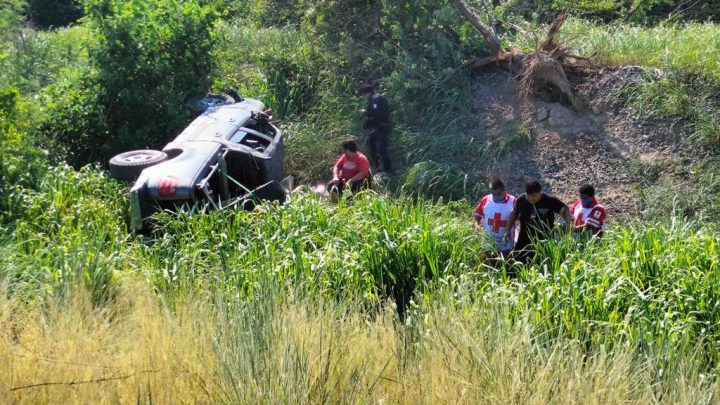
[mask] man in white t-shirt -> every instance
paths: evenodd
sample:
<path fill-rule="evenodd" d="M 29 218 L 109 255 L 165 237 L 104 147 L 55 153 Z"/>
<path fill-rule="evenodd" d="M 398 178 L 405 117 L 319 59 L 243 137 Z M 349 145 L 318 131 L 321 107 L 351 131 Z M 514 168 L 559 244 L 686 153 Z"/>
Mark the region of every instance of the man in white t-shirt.
<path fill-rule="evenodd" d="M 506 192 L 504 183 L 500 179 L 495 179 L 490 183 L 491 194 L 484 196 L 476 207 L 474 215 L 475 216 L 476 228 L 484 230 L 495 242 L 497 249 L 503 258 L 507 259 L 512 251 L 514 243 L 514 238 L 504 238 L 510 215 L 513 210 L 515 201 L 515 197 Z"/>

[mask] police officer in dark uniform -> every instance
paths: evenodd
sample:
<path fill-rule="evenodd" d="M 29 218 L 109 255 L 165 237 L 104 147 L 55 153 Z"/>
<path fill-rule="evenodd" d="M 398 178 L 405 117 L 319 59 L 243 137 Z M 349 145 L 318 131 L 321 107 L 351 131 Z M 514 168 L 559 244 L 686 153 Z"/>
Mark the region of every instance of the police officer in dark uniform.
<path fill-rule="evenodd" d="M 390 115 L 390 109 L 387 99 L 374 90 L 373 86 L 366 86 L 361 89 L 361 96 L 368 101 L 368 105 L 366 109 L 363 113 L 364 121 L 364 127 L 368 133 L 367 142 L 367 148 L 372 162 L 375 167 L 379 167 L 382 162 L 382 169 L 387 172 L 392 172 L 392 163 L 388 153 L 388 143 L 391 132 Z"/>

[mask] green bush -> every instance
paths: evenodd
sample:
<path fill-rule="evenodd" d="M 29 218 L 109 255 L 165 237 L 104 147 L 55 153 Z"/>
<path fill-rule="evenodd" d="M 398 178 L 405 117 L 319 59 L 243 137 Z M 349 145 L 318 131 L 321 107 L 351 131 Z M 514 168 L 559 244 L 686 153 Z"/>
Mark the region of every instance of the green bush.
<path fill-rule="evenodd" d="M 90 63 L 88 53 L 95 45 L 95 39 L 90 30 L 83 26 L 77 26 L 49 31 L 40 31 L 24 29 L 21 40 L 17 40 L 10 50 L 7 59 L 0 58 L 0 79 L 12 84 L 20 90 L 23 95 L 35 94 L 62 77 L 65 71 L 71 71 L 77 69 L 87 69 Z"/>
<path fill-rule="evenodd" d="M 86 22 L 99 40 L 99 45 L 92 53 L 101 93 L 100 104 L 104 107 L 108 136 L 97 140 L 99 145 L 104 145 L 107 156 L 122 150 L 140 147 L 158 147 L 171 135 L 175 134 L 187 123 L 188 112 L 182 103 L 187 97 L 203 93 L 208 89 L 210 72 L 213 64 L 210 54 L 215 42 L 213 28 L 218 16 L 212 7 L 199 5 L 196 1 L 184 0 L 165 0 L 156 2 L 108 0 L 86 1 Z"/>
<path fill-rule="evenodd" d="M 96 75 L 88 71 L 76 70 L 67 73 L 66 77 L 45 89 L 41 95 L 46 113 L 40 125 L 39 131 L 42 141 L 51 152 L 52 158 L 57 162 L 63 160 L 77 168 L 93 162 L 102 161 L 113 152 L 109 139 L 112 135 L 107 125 L 105 107 L 102 102 L 104 93 L 103 88 Z"/>
<path fill-rule="evenodd" d="M 22 189 L 35 187 L 41 179 L 46 167 L 45 152 L 33 146 L 32 138 L 27 134 L 30 124 L 30 109 L 22 100 L 17 89 L 13 88 L 8 88 L 0 91 L 0 224 L 16 216 L 23 208 L 23 202 Z"/>
<path fill-rule="evenodd" d="M 22 19 L 22 11 L 25 5 L 25 0 L 4 0 L 0 5 L 0 45 L 5 45 L 5 43 L 10 41 L 19 30 Z M 6 55 L 4 53 L 0 52 L 0 56 Z"/>

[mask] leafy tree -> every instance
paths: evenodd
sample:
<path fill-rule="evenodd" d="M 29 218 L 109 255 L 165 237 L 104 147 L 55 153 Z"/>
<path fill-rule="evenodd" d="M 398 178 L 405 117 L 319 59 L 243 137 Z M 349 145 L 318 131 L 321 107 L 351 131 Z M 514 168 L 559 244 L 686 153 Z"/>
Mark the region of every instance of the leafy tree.
<path fill-rule="evenodd" d="M 19 189 L 23 187 L 35 187 L 46 167 L 44 152 L 33 145 L 28 135 L 28 129 L 30 125 L 29 117 L 30 113 L 28 106 L 23 102 L 17 89 L 10 87 L 0 91 L 0 222 L 9 218 L 18 207 Z"/>
<path fill-rule="evenodd" d="M 25 0 L 3 0 L 0 3 L 0 46 L 12 39 L 18 29 L 23 17 L 22 12 L 26 5 Z M 0 57 L 2 57 L 2 53 L 0 50 Z"/>
<path fill-rule="evenodd" d="M 41 99 L 46 111 L 45 118 L 41 123 L 39 131 L 45 144 L 52 152 L 52 157 L 58 160 L 63 160 L 75 167 L 80 167 L 86 164 L 104 159 L 112 153 L 108 141 L 110 134 L 106 122 L 106 111 L 102 101 L 104 91 L 98 79 L 96 72 L 79 69 L 67 72 L 60 80 L 44 89 Z"/>
<path fill-rule="evenodd" d="M 208 87 L 208 77 L 212 67 L 211 53 L 214 42 L 213 26 L 218 18 L 212 7 L 202 6 L 193 1 L 181 0 L 142 1 L 92 0 L 86 4 L 87 20 L 100 37 L 101 45 L 94 55 L 99 73 L 99 80 L 105 91 L 103 102 L 107 111 L 107 123 L 113 138 L 110 142 L 114 150 L 137 146 L 156 145 L 182 127 L 187 117 L 182 102 L 188 96 L 205 91 Z"/>
<path fill-rule="evenodd" d="M 213 66 L 210 54 L 215 42 L 214 26 L 219 16 L 213 7 L 190 0 L 129 1 L 115 0 L 87 0 L 85 4 L 86 22 L 98 39 L 98 44 L 91 52 L 92 71 L 71 73 L 68 79 L 49 90 L 51 116 L 43 127 L 43 132 L 73 165 L 77 166 L 104 159 L 122 150 L 141 147 L 158 147 L 170 136 L 175 134 L 186 124 L 188 115 L 183 103 L 186 97 L 207 91 L 209 84 L 209 76 Z"/>

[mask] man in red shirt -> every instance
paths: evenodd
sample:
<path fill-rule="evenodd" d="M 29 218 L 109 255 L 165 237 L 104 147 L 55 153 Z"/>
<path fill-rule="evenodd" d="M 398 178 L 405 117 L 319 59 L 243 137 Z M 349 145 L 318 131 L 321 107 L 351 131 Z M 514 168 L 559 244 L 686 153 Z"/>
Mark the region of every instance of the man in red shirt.
<path fill-rule="evenodd" d="M 337 200 L 344 190 L 346 186 L 349 186 L 353 195 L 368 186 L 371 178 L 370 169 L 370 164 L 368 158 L 362 153 L 358 149 L 357 143 L 352 140 L 343 142 L 342 147 L 343 153 L 338 160 L 333 169 L 333 180 L 329 183 L 327 188 L 330 192 L 332 199 Z"/>
<path fill-rule="evenodd" d="M 602 236 L 604 223 L 606 219 L 606 212 L 604 207 L 598 200 L 595 195 L 595 188 L 589 184 L 585 184 L 579 188 L 579 194 L 580 198 L 571 205 L 570 210 L 574 223 L 574 231 L 578 233 L 582 233 L 598 237 Z"/>

